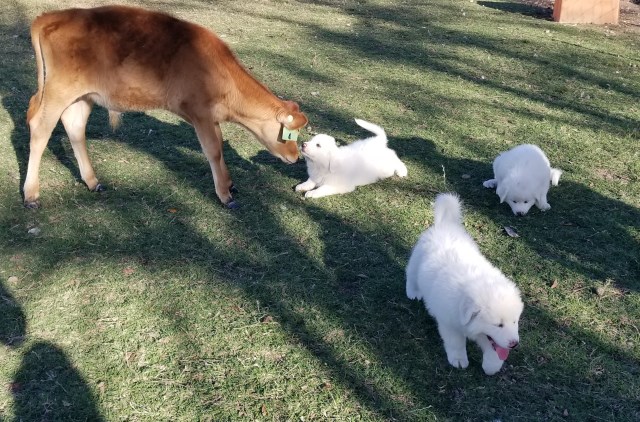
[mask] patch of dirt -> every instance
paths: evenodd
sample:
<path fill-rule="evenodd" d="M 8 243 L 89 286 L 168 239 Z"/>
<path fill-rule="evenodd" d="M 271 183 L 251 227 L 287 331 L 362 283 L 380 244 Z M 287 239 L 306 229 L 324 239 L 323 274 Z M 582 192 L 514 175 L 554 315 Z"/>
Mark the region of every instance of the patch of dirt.
<path fill-rule="evenodd" d="M 627 27 L 630 29 L 640 31 L 640 0 L 620 0 L 620 12 L 619 25 L 623 27 Z M 553 11 L 554 0 L 515 0 L 520 3 L 529 5 L 538 8 L 537 15 L 551 19 Z"/>
<path fill-rule="evenodd" d="M 601 168 L 595 168 L 593 172 L 594 172 L 596 176 L 602 179 L 609 181 L 616 181 L 627 184 L 630 180 L 629 177 L 623 176 L 616 174 L 609 169 Z"/>

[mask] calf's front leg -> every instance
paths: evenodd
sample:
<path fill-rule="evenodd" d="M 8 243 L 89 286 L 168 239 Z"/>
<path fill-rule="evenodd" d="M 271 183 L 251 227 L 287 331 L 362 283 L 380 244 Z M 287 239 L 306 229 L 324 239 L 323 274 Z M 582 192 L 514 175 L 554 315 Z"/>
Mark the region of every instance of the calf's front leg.
<path fill-rule="evenodd" d="M 216 193 L 221 202 L 230 209 L 237 208 L 237 204 L 233 199 L 230 190 L 234 189 L 222 152 L 222 133 L 219 124 L 208 117 L 207 119 L 192 119 L 195 130 L 203 151 L 210 165 L 213 177 Z"/>

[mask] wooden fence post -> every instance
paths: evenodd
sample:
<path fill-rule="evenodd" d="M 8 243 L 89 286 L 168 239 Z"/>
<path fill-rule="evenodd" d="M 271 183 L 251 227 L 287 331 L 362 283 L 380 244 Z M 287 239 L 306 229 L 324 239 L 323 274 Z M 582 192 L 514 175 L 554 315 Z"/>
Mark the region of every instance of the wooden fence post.
<path fill-rule="evenodd" d="M 620 0 L 555 0 L 553 12 L 553 20 L 562 23 L 581 23 L 604 24 L 618 24 L 620 5 Z"/>

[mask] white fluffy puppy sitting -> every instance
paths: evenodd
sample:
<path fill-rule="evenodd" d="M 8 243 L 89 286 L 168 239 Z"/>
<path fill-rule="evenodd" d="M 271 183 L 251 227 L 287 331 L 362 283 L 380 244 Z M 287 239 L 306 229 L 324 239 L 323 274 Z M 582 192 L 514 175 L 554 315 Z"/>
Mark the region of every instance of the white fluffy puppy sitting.
<path fill-rule="evenodd" d="M 411 254 L 406 271 L 406 293 L 409 299 L 422 299 L 430 315 L 436 319 L 440 335 L 443 341 L 449 363 L 456 368 L 466 368 L 469 363 L 466 350 L 466 339 L 471 339 L 481 347 L 483 354 L 482 368 L 487 375 L 493 375 L 499 371 L 511 350 L 519 344 L 518 324 L 523 307 L 518 288 L 485 258 L 463 226 L 460 201 L 455 194 L 439 194 L 436 199 L 434 207 L 435 223 L 421 235 Z"/>
<path fill-rule="evenodd" d="M 306 192 L 304 197 L 317 198 L 329 195 L 347 193 L 352 191 L 358 186 L 367 185 L 396 174 L 404 178 L 407 174 L 407 168 L 399 159 L 394 151 L 387 147 L 387 137 L 384 129 L 374 124 L 358 119 L 354 119 L 358 125 L 376 135 L 366 139 L 356 141 L 346 146 L 338 147 L 334 138 L 325 134 L 316 135 L 309 141 L 302 144 L 301 153 L 305 158 L 309 177 L 307 181 L 297 185 L 295 191 Z"/>
<path fill-rule="evenodd" d="M 500 154 L 493 162 L 494 178 L 484 182 L 483 186 L 487 188 L 496 188 L 496 192 L 500 199 L 500 203 L 507 202 L 516 216 L 524 216 L 534 204 L 542 211 L 548 211 L 551 207 L 547 201 L 547 193 L 551 183 L 554 187 L 558 184 L 562 171 L 551 167 L 548 159 L 544 153 L 538 146 L 529 144 L 522 144 Z"/>

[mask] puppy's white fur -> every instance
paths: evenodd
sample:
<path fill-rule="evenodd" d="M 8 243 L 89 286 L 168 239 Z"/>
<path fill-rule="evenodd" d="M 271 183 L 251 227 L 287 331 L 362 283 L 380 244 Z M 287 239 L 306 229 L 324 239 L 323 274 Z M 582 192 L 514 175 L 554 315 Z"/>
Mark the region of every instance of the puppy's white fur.
<path fill-rule="evenodd" d="M 387 137 L 384 129 L 374 124 L 358 119 L 354 119 L 358 125 L 375 134 L 375 136 L 365 139 L 356 141 L 346 146 L 338 147 L 334 138 L 325 134 L 316 135 L 309 141 L 302 145 L 301 151 L 306 160 L 309 179 L 296 186 L 295 190 L 305 192 L 305 197 L 317 198 L 329 195 L 347 193 L 352 191 L 358 186 L 369 184 L 396 174 L 404 178 L 407 174 L 407 168 L 399 159 L 394 151 L 387 147 Z"/>
<path fill-rule="evenodd" d="M 483 350 L 483 371 L 490 376 L 499 371 L 510 350 L 519 343 L 518 323 L 523 307 L 518 288 L 485 258 L 463 226 L 460 201 L 455 194 L 439 194 L 436 199 L 434 207 L 435 223 L 421 235 L 411 254 L 406 271 L 406 293 L 409 299 L 422 299 L 427 310 L 436 320 L 449 362 L 454 367 L 464 368 L 468 366 L 466 339 L 474 340 Z"/>
<path fill-rule="evenodd" d="M 551 208 L 547 201 L 547 194 L 551 182 L 554 187 L 558 184 L 562 171 L 551 167 L 548 159 L 544 153 L 538 146 L 529 144 L 522 144 L 500 154 L 493 162 L 494 178 L 484 182 L 483 186 L 489 188 L 496 188 L 496 192 L 500 199 L 500 203 L 507 202 L 516 216 L 525 215 L 534 204 L 544 212 Z"/>

